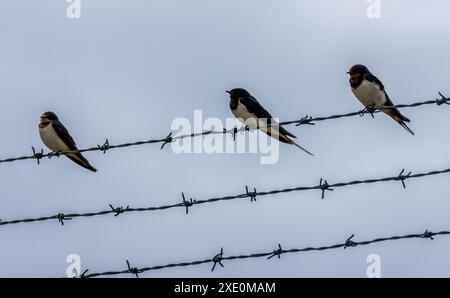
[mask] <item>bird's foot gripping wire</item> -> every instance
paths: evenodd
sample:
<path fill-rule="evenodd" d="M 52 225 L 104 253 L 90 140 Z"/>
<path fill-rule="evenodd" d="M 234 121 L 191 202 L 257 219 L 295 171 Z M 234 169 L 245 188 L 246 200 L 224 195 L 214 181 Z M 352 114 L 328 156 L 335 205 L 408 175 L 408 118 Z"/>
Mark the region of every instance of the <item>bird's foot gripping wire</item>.
<path fill-rule="evenodd" d="M 364 109 L 359 112 L 359 115 L 362 117 L 366 114 L 368 113 L 369 114 L 374 118 L 374 114 L 376 110 L 376 109 L 375 105 L 369 105 L 364 108 Z"/>
<path fill-rule="evenodd" d="M 256 129 L 248 125 L 244 125 L 239 128 L 235 127 L 231 129 L 229 129 L 223 128 L 223 133 L 230 133 L 233 139 L 233 141 L 236 141 L 236 137 L 237 133 L 242 133 L 246 131 L 252 131 Z"/>
<path fill-rule="evenodd" d="M 62 150 L 59 150 L 55 151 L 48 153 L 47 157 L 50 159 L 53 157 L 57 157 L 59 158 L 61 154 Z"/>

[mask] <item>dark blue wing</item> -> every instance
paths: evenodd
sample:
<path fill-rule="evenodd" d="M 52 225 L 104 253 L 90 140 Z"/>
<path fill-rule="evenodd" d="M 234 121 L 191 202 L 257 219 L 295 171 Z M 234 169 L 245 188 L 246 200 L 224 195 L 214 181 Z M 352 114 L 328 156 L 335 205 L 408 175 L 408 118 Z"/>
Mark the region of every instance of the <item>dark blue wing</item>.
<path fill-rule="evenodd" d="M 366 73 L 365 76 L 366 80 L 370 81 L 368 82 L 373 82 L 377 84 L 380 88 L 382 90 L 384 90 L 384 86 L 380 80 L 375 76 L 372 73 L 368 72 L 370 73 Z"/>
<path fill-rule="evenodd" d="M 65 128 L 63 124 L 58 121 L 54 121 L 52 125 L 56 133 L 62 140 L 70 149 L 71 150 L 77 150 L 76 144 L 72 137 L 70 135 L 66 128 Z"/>
<path fill-rule="evenodd" d="M 267 119 L 267 121 L 268 125 L 272 124 L 272 118 L 273 118 L 269 112 L 263 108 L 261 104 L 252 96 L 248 96 L 250 97 L 240 97 L 239 100 L 246 107 L 249 112 L 255 114 L 257 118 L 262 118 Z M 278 129 L 281 133 L 290 136 L 294 138 L 296 138 L 294 135 L 289 132 L 283 127 L 280 125 Z"/>
<path fill-rule="evenodd" d="M 264 109 L 260 103 L 253 96 L 250 96 L 246 97 L 240 97 L 239 100 L 247 109 L 249 112 L 254 114 L 259 118 L 267 118 L 271 119 L 272 117 L 268 111 Z"/>

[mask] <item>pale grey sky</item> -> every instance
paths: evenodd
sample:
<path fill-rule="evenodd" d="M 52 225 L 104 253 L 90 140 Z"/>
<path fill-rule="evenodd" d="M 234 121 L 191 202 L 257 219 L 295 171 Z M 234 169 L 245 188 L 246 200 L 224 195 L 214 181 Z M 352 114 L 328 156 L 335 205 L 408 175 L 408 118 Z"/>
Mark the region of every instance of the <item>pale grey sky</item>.
<path fill-rule="evenodd" d="M 55 111 L 82 148 L 102 143 L 106 137 L 113 144 L 167 136 L 174 117 L 192 118 L 194 109 L 201 109 L 206 117 L 231 118 L 226 90 L 235 87 L 244 87 L 257 97 L 272 114 L 284 121 L 309 115 L 319 116 L 358 110 L 362 108 L 353 96 L 348 85 L 346 72 L 353 63 L 364 63 L 380 78 L 396 104 L 437 98 L 437 91 L 450 95 L 450 26 L 448 1 L 381 0 L 381 19 L 367 19 L 365 0 L 333 1 L 266 0 L 128 0 L 81 0 L 82 18 L 76 20 L 66 18 L 66 1 L 3 0 L 0 5 L 0 29 L 2 40 L 0 51 L 0 98 L 3 104 L 0 158 L 29 154 L 30 146 L 43 147 L 37 129 L 40 113 L 49 110 Z M 125 258 L 138 267 L 207 258 L 223 247 L 226 255 L 273 250 L 279 242 L 285 248 L 326 245 L 341 242 L 354 232 L 357 240 L 401 234 L 450 229 L 448 190 L 448 175 L 409 181 L 405 191 L 398 182 L 337 189 L 320 201 L 320 192 L 301 192 L 271 196 L 252 203 L 246 200 L 196 206 L 186 216 L 183 209 L 77 219 L 60 226 L 57 221 L 1 226 L 0 277 L 24 277 L 65 276 L 66 256 L 75 253 L 81 255 L 82 267 L 93 272 L 125 269 Z M 417 136 L 411 136 L 385 116 L 341 119 L 318 123 L 314 126 L 287 127 L 316 156 L 312 158 L 293 146 L 281 146 L 279 163 L 261 166 L 257 154 L 173 154 L 169 147 L 161 151 L 158 144 L 84 155 L 100 170 L 93 174 L 65 159 L 45 160 L 38 166 L 31 160 L 0 165 L 0 177 L 2 182 L 0 219 L 6 220 L 52 214 L 104 210 L 110 204 L 136 207 L 169 204 L 181 201 L 181 192 L 198 199 L 242 193 L 246 184 L 261 191 L 303 185 L 315 185 L 322 176 L 331 183 L 356 179 L 395 175 L 403 168 L 417 172 L 446 168 L 449 164 L 446 148 L 450 147 L 448 107 L 428 106 L 403 110 Z M 382 276 L 450 276 L 449 238 L 437 237 L 434 241 L 406 240 L 349 249 L 288 255 L 270 260 L 256 259 L 224 263 L 225 267 L 210 273 L 210 265 L 160 270 L 143 274 L 148 277 L 255 277 L 365 276 L 367 254 L 380 254 Z"/>

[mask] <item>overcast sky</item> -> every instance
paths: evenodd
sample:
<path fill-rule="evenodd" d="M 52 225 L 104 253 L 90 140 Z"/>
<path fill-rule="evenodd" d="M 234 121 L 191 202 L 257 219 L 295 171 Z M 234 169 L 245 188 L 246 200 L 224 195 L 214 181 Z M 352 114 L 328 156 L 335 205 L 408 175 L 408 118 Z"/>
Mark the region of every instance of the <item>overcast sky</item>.
<path fill-rule="evenodd" d="M 0 69 L 2 116 L 0 120 L 1 158 L 31 154 L 30 146 L 45 148 L 40 139 L 37 126 L 41 113 L 50 110 L 56 112 L 81 148 L 96 146 L 108 138 L 111 144 L 164 137 L 169 133 L 172 120 L 178 117 L 193 118 L 195 108 L 202 110 L 204 117 L 231 118 L 226 90 L 235 87 L 246 87 L 275 116 L 283 121 L 297 119 L 306 115 L 321 116 L 358 110 L 363 108 L 351 93 L 346 72 L 351 65 L 363 62 L 381 79 L 393 101 L 397 104 L 436 99 L 438 91 L 450 96 L 450 25 L 448 1 L 381 0 L 381 19 L 368 18 L 366 11 L 369 4 L 364 0 L 332 1 L 262 0 L 81 0 L 81 19 L 69 19 L 66 14 L 68 4 L 63 0 L 2 0 L 0 6 Z M 248 199 L 193 206 L 187 216 L 183 208 L 162 211 L 75 219 L 62 226 L 55 221 L 0 226 L 0 277 L 57 277 L 65 275 L 68 254 L 80 254 L 83 269 L 93 272 L 126 269 L 125 258 L 138 267 L 213 257 L 223 246 L 225 255 L 270 251 L 280 242 L 285 249 L 341 243 L 355 232 L 355 241 L 385 236 L 450 229 L 448 175 L 408 180 L 406 190 L 397 182 L 357 186 L 337 189 L 321 200 L 319 191 L 297 192 L 264 197 L 253 203 Z M 260 191 L 289 187 L 316 185 L 322 176 L 330 183 L 397 175 L 403 167 L 416 173 L 449 167 L 449 106 L 430 106 L 403 110 L 416 134 L 412 136 L 386 116 L 345 118 L 318 123 L 314 126 L 287 127 L 315 156 L 311 157 L 293 146 L 282 144 L 278 164 L 262 165 L 258 154 L 174 154 L 169 146 L 162 150 L 158 144 L 84 154 L 99 171 L 91 173 L 65 158 L 42 160 L 39 167 L 33 159 L 0 165 L 2 220 L 109 209 L 108 205 L 140 207 L 173 204 L 181 201 L 181 192 L 196 199 L 244 193 L 246 184 Z M 279 259 L 254 259 L 224 262 L 225 267 L 210 273 L 210 264 L 160 270 L 141 274 L 148 277 L 323 277 L 366 276 L 366 257 L 373 252 L 381 256 L 381 276 L 450 276 L 449 257 L 450 238 L 437 237 L 434 241 L 418 239 L 381 243 L 363 247 L 286 255 Z"/>

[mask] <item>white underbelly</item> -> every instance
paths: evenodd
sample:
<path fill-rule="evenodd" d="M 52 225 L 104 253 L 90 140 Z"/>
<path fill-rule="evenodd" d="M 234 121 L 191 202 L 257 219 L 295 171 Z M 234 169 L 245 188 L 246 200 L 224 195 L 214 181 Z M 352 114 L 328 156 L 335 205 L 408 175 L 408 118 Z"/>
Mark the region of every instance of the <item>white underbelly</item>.
<path fill-rule="evenodd" d="M 234 110 L 232 110 L 233 115 L 240 121 L 251 128 L 256 128 L 259 119 L 254 114 L 249 112 L 245 106 L 239 102 L 237 108 Z M 266 122 L 263 119 L 264 123 Z"/>
<path fill-rule="evenodd" d="M 362 104 L 366 107 L 371 105 L 377 107 L 385 105 L 386 101 L 386 97 L 385 92 L 380 89 L 378 85 L 364 80 L 356 89 L 352 88 L 353 93 Z"/>
<path fill-rule="evenodd" d="M 39 129 L 40 136 L 43 142 L 50 150 L 55 151 L 69 151 L 69 147 L 62 141 L 56 133 L 51 125 L 50 124 L 45 127 Z"/>

